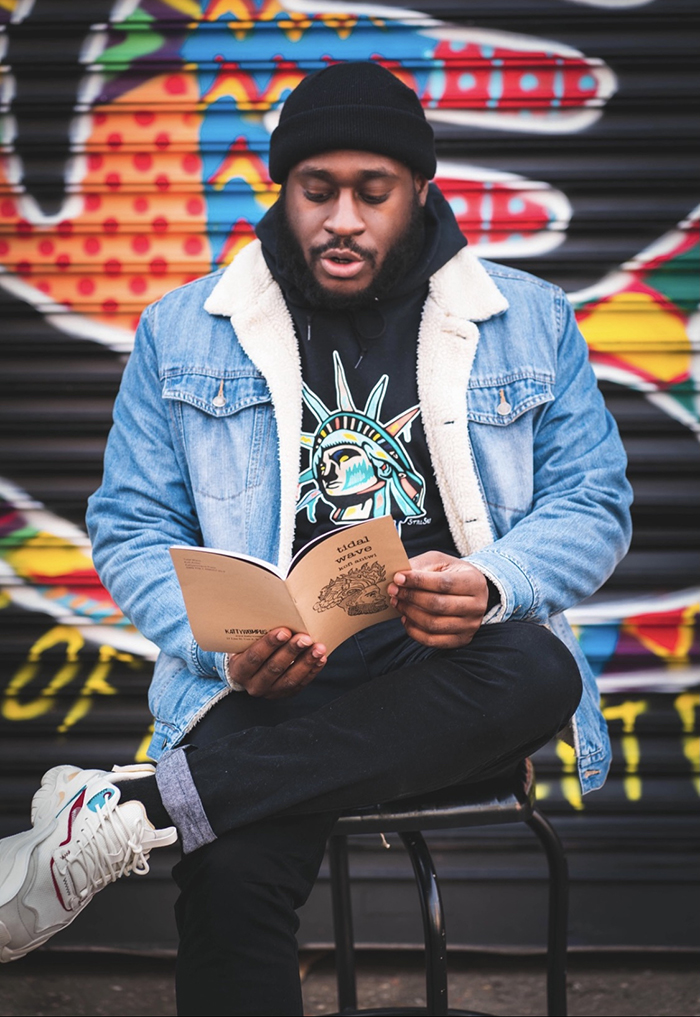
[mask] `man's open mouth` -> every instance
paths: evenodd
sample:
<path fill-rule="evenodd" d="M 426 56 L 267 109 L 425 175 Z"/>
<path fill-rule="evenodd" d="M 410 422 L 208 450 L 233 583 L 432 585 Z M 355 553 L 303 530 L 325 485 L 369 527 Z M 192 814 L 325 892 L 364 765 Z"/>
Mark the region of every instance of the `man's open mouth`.
<path fill-rule="evenodd" d="M 320 254 L 319 261 L 321 266 L 326 275 L 340 279 L 348 279 L 353 278 L 361 272 L 365 265 L 365 259 L 358 253 L 341 249 L 331 249 Z"/>
<path fill-rule="evenodd" d="M 354 252 L 339 250 L 331 250 L 324 253 L 322 257 L 330 260 L 338 264 L 346 264 L 351 262 L 362 261 L 362 257 Z"/>

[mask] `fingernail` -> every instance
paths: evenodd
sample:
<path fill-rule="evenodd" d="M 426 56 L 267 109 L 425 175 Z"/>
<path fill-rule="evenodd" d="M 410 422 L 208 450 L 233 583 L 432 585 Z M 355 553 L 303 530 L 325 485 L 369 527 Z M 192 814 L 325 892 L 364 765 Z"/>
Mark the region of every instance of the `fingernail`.
<path fill-rule="evenodd" d="M 308 637 L 300 637 L 296 645 L 300 648 L 307 648 L 312 645 L 312 640 Z"/>
<path fill-rule="evenodd" d="M 277 641 L 282 642 L 286 642 L 290 638 L 290 634 L 286 630 L 282 630 L 277 633 L 276 637 Z"/>
<path fill-rule="evenodd" d="M 403 574 L 399 574 L 394 577 L 394 583 L 400 586 L 405 584 L 405 577 Z"/>
<path fill-rule="evenodd" d="M 395 597 L 398 592 L 398 587 L 392 582 L 387 588 L 387 592 L 390 597 Z"/>
<path fill-rule="evenodd" d="M 312 656 L 316 659 L 319 659 L 325 656 L 323 651 L 318 649 L 314 649 L 312 652 Z"/>

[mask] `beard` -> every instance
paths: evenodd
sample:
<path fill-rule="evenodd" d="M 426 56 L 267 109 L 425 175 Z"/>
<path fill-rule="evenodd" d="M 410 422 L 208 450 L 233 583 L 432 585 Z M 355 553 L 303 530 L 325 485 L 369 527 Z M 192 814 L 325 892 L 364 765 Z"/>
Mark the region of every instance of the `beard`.
<path fill-rule="evenodd" d="M 408 224 L 387 252 L 382 263 L 371 281 L 363 290 L 345 294 L 327 289 L 316 278 L 292 229 L 286 213 L 284 184 L 277 206 L 277 257 L 280 270 L 294 285 L 313 309 L 350 310 L 366 306 L 373 301 L 386 295 L 402 279 L 418 259 L 425 243 L 425 209 L 415 193 Z M 331 236 L 325 244 L 312 248 L 310 254 L 313 261 L 328 250 L 341 249 L 355 252 L 366 260 L 373 268 L 376 264 L 376 252 L 362 246 L 351 237 Z"/>

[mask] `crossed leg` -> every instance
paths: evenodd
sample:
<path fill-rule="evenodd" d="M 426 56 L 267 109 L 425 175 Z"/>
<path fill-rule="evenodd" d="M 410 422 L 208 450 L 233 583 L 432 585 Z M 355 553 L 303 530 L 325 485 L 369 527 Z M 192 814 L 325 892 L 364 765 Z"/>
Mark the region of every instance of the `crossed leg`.
<path fill-rule="evenodd" d="M 164 804 L 180 830 L 187 852 L 173 873 L 182 892 L 176 909 L 181 938 L 178 966 L 178 1005 L 180 1014 L 208 1012 L 215 1014 L 302 1014 L 296 954 L 296 909 L 307 899 L 321 863 L 325 842 L 337 812 L 482 777 L 507 767 L 538 748 L 564 726 L 578 703 L 581 688 L 579 672 L 567 649 L 545 629 L 525 622 L 483 627 L 466 649 L 434 652 L 411 641 L 395 625 L 376 627 L 344 649 L 305 704 L 302 694 L 287 707 L 231 696 L 213 709 L 191 735 L 189 748 L 176 750 L 159 766 L 158 777 Z"/>

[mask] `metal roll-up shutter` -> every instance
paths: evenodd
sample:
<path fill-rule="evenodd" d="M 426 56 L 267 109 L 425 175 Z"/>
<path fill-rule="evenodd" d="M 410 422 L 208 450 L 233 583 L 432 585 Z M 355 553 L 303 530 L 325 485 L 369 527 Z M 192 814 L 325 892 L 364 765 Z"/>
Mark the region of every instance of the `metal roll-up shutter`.
<path fill-rule="evenodd" d="M 617 755 L 606 789 L 581 800 L 567 743 L 553 742 L 536 756 L 542 802 L 569 848 L 573 880 L 572 937 L 577 946 L 697 946 L 691 915 L 698 883 L 700 533 L 699 528 L 698 267 L 697 57 L 700 14 L 693 0 L 427 0 L 419 7 L 294 0 L 2 0 L 2 159 L 0 163 L 0 499 L 1 834 L 24 828 L 29 800 L 43 770 L 60 761 L 98 767 L 144 758 L 151 728 L 146 693 L 156 649 L 124 620 L 93 572 L 84 527 L 85 500 L 98 483 L 111 410 L 140 310 L 170 289 L 230 261 L 276 196 L 266 170 L 268 141 L 280 104 L 302 76 L 332 60 L 378 59 L 417 89 L 437 134 L 440 182 L 471 245 L 486 257 L 529 270 L 564 287 L 573 304 L 609 407 L 620 427 L 630 460 L 635 534 L 630 554 L 598 595 L 568 613 L 598 677 Z M 499 896 L 538 908 L 542 870 L 525 830 L 449 835 L 435 840 L 446 881 L 452 945 L 538 946 L 542 938 L 537 922 L 504 929 L 490 919 Z M 102 896 L 60 942 L 151 947 L 174 942 L 165 851 L 151 882 Z M 399 854 L 359 841 L 353 851 L 359 887 L 370 902 L 357 913 L 358 935 L 363 942 L 407 942 L 418 937 L 404 918 L 412 888 Z M 305 912 L 302 942 L 327 942 L 330 934 L 322 883 Z M 121 917 L 135 894 L 150 894 L 153 917 L 135 932 Z"/>

